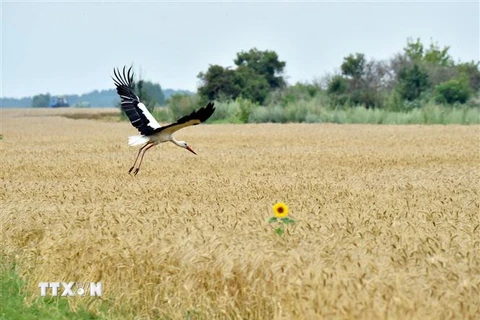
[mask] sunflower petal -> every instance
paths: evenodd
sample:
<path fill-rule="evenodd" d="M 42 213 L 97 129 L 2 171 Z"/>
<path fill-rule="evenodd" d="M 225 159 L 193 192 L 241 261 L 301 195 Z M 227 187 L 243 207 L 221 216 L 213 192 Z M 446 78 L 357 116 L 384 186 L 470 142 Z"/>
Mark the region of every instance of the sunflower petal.
<path fill-rule="evenodd" d="M 275 217 L 280 218 L 284 218 L 288 216 L 289 211 L 288 207 L 285 203 L 281 202 L 280 202 L 278 203 L 277 203 L 272 207 Z"/>

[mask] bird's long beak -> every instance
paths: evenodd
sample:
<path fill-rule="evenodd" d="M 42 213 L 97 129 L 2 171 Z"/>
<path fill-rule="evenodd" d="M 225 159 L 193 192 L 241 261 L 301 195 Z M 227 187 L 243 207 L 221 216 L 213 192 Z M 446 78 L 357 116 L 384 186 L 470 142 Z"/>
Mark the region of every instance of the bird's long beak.
<path fill-rule="evenodd" d="M 196 155 L 196 154 L 194 150 L 189 147 L 191 146 L 187 146 L 186 149 Z"/>

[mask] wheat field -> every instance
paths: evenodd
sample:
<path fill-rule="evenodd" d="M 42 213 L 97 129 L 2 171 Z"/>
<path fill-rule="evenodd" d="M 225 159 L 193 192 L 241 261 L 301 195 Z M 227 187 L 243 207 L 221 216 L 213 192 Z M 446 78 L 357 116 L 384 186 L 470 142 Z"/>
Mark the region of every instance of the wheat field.
<path fill-rule="evenodd" d="M 194 155 L 169 143 L 158 146 L 147 152 L 142 168 L 136 178 L 127 174 L 137 151 L 127 145 L 127 135 L 138 134 L 128 122 L 97 120 L 106 110 L 2 110 L 1 173 L 0 254 L 16 263 L 31 301 L 40 297 L 38 283 L 45 281 L 102 281 L 102 297 L 67 297 L 73 311 L 81 307 L 114 319 L 478 319 L 480 312 L 480 126 L 395 126 L 312 124 L 203 125 L 184 129 L 176 133 L 177 139 L 186 140 L 199 155 Z M 267 220 L 273 215 L 272 205 L 280 201 L 287 203 L 296 225 L 289 225 L 284 236 L 278 236 Z"/>

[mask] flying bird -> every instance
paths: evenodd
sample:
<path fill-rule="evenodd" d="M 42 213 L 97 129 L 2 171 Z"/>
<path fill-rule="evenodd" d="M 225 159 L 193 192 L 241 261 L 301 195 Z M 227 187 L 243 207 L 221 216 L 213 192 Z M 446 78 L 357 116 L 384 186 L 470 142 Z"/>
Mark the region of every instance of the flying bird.
<path fill-rule="evenodd" d="M 190 114 L 180 118 L 174 123 L 165 126 L 161 126 L 140 100 L 133 90 L 134 85 L 132 67 L 126 71 L 124 66 L 122 73 L 119 69 L 114 69 L 114 73 L 115 77 L 112 77 L 117 89 L 117 92 L 121 99 L 121 106 L 133 126 L 139 131 L 140 135 L 130 136 L 127 141 L 130 146 L 143 145 L 139 150 L 134 163 L 128 172 L 134 175 L 138 173 L 146 151 L 161 143 L 169 141 L 176 145 L 189 151 L 196 155 L 195 151 L 184 141 L 180 141 L 175 139 L 172 134 L 177 131 L 188 126 L 197 125 L 207 120 L 215 111 L 214 104 L 211 102 L 204 107 L 194 111 Z"/>

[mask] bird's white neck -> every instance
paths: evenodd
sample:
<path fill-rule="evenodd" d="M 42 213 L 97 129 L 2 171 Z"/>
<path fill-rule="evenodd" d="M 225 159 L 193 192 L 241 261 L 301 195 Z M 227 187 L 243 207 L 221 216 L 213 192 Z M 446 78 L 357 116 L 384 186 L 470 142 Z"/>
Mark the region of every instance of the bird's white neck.
<path fill-rule="evenodd" d="M 176 140 L 173 136 L 170 136 L 170 141 L 176 145 L 180 147 L 184 147 L 183 146 L 180 142 L 181 141 Z"/>

